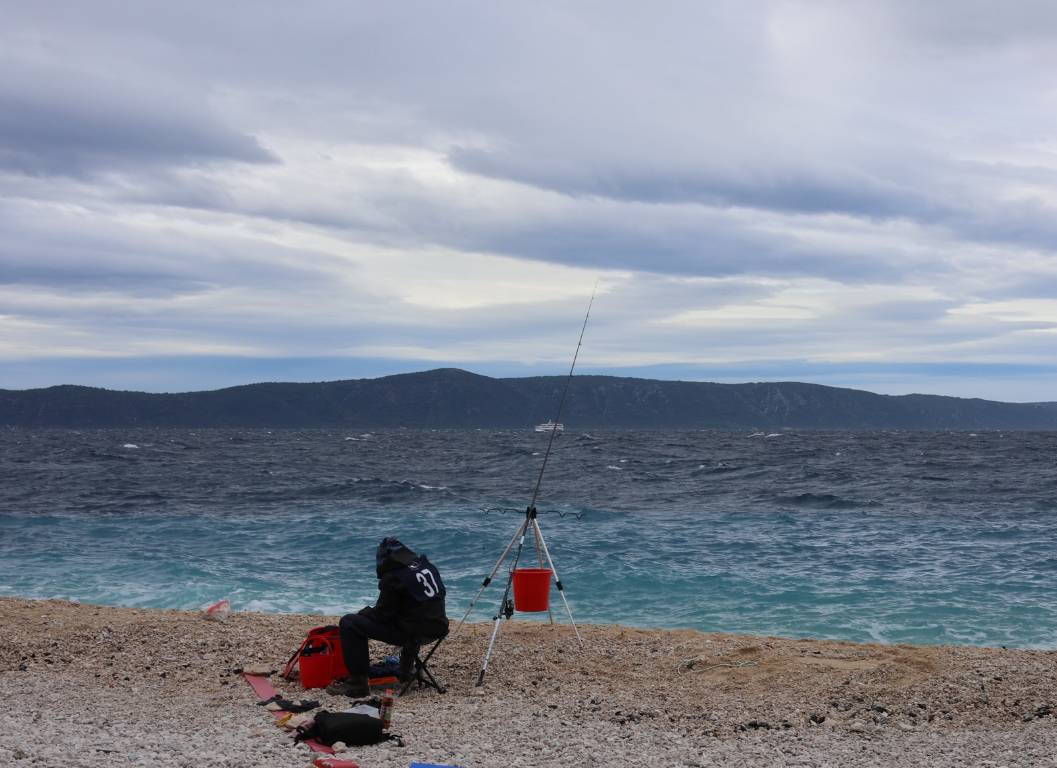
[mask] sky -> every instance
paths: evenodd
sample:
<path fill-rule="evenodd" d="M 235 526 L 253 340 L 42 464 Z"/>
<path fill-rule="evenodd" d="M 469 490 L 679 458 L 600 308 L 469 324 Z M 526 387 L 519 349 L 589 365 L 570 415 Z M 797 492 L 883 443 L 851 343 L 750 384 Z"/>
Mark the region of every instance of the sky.
<path fill-rule="evenodd" d="M 321 381 L 457 366 L 493 377 L 567 373 L 590 298 L 597 291 L 576 372 L 706 381 L 806 381 L 893 394 L 920 392 L 1013 401 L 1057 401 L 1057 4 L 1045 1 L 589 2 L 107 2 L 0 2 L 0 388 L 24 389 L 65 383 L 149 391 L 202 390 L 260 381 Z"/>

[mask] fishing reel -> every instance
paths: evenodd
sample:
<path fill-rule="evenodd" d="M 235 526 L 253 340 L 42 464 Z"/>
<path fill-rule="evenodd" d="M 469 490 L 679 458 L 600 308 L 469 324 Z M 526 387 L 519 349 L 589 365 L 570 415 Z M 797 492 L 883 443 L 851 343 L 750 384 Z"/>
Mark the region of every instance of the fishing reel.
<path fill-rule="evenodd" d="M 503 617 L 507 619 L 511 619 L 514 613 L 514 602 L 512 598 L 507 598 L 502 605 L 499 614 L 493 617 L 493 621 L 497 620 Z"/>

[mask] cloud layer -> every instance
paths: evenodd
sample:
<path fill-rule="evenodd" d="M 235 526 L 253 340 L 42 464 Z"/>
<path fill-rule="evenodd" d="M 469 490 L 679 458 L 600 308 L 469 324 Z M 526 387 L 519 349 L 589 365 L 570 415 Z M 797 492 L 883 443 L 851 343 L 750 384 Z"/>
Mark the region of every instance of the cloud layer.
<path fill-rule="evenodd" d="M 0 52 L 0 387 L 36 386 L 67 381 L 166 390 L 210 387 L 260 377 L 293 380 L 381 374 L 430 365 L 458 364 L 497 374 L 560 372 L 566 366 L 592 285 L 600 292 L 582 361 L 586 370 L 722 379 L 805 379 L 891 392 L 924 391 L 1020 400 L 1057 400 L 1057 81 L 1057 9 L 1044 1 L 1000 8 L 988 3 L 833 2 L 677 3 L 658 7 L 590 2 L 497 6 L 485 3 L 313 4 L 71 4 L 5 4 Z"/>

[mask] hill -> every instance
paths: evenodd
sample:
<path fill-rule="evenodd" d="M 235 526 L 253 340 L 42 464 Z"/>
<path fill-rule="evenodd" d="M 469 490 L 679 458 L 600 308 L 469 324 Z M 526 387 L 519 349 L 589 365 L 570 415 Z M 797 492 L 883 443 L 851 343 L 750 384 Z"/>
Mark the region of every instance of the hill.
<path fill-rule="evenodd" d="M 165 394 L 120 391 L 68 385 L 28 390 L 0 390 L 0 425 L 30 427 L 342 427 L 489 428 L 524 427 L 552 418 L 566 380 L 563 376 L 496 379 L 457 369 L 435 370 L 377 378 L 314 383 L 259 383 L 211 391 Z M 794 382 L 725 384 L 577 375 L 572 381 L 563 419 L 572 428 L 639 428 L 958 429 L 1057 430 L 1057 403 L 1018 404 L 930 395 L 888 396 L 857 390 Z"/>

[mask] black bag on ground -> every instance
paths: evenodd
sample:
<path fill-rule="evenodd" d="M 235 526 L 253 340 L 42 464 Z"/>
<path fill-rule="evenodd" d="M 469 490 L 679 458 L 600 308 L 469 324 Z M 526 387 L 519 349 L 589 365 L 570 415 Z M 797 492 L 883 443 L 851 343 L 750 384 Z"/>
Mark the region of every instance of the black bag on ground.
<path fill-rule="evenodd" d="M 338 712 L 334 713 L 323 710 L 317 713 L 311 725 L 299 727 L 296 741 L 313 739 L 328 745 L 341 741 L 350 746 L 359 746 L 379 743 L 396 737 L 383 731 L 381 719 L 367 714 Z"/>

